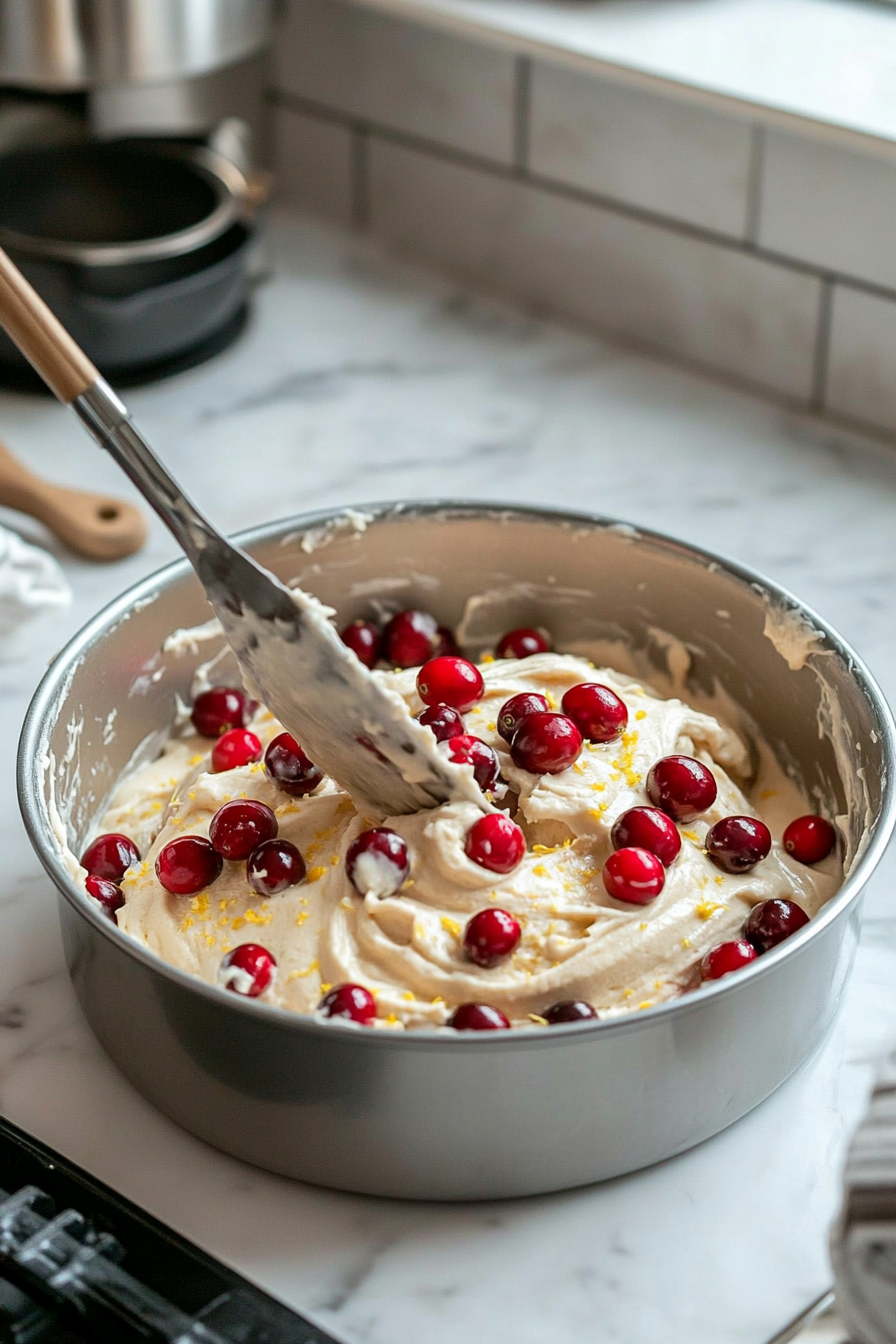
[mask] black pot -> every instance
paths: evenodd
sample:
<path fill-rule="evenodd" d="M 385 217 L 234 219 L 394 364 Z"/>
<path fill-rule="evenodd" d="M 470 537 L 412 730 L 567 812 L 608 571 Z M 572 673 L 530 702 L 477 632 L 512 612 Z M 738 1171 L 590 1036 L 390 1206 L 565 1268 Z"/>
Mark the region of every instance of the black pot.
<path fill-rule="evenodd" d="M 0 157 L 0 242 L 99 369 L 120 379 L 159 366 L 214 343 L 220 334 L 236 329 L 246 304 L 253 230 L 246 203 L 245 178 L 228 162 L 202 145 L 111 142 L 21 151 Z M 5 335 L 0 334 L 0 364 L 12 371 L 25 369 L 23 358 Z"/>

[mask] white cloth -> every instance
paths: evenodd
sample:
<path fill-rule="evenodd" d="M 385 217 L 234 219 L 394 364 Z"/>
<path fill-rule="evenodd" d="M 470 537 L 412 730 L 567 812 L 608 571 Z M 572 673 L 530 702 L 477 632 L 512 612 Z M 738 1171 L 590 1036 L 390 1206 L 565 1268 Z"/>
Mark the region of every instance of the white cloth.
<path fill-rule="evenodd" d="M 843 1207 L 831 1235 L 831 1254 L 835 1272 L 837 1307 L 850 1331 L 852 1344 L 896 1344 L 896 1053 L 889 1058 L 876 1083 L 869 1110 L 853 1140 L 847 1160 Z"/>
<path fill-rule="evenodd" d="M 9 657 L 14 641 L 13 637 L 22 625 L 39 615 L 66 607 L 71 601 L 70 587 L 57 561 L 45 551 L 24 541 L 15 533 L 0 526 L 0 658 Z"/>

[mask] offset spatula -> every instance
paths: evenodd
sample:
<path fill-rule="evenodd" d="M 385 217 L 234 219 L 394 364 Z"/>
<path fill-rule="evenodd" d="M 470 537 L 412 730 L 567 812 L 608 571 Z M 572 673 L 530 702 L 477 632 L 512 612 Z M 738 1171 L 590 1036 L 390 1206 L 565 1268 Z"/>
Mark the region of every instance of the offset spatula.
<path fill-rule="evenodd" d="M 61 402 L 71 406 L 91 435 L 111 454 L 166 524 L 195 569 L 238 660 L 247 685 L 296 738 L 317 765 L 351 793 L 361 811 L 374 817 L 410 813 L 452 799 L 467 799 L 489 810 L 469 770 L 453 764 L 438 752 L 434 734 L 414 721 L 401 698 L 370 674 L 342 642 L 317 601 L 300 590 L 290 590 L 220 535 L 185 495 L 135 427 L 126 408 L 5 253 L 0 248 L 0 323 Z"/>

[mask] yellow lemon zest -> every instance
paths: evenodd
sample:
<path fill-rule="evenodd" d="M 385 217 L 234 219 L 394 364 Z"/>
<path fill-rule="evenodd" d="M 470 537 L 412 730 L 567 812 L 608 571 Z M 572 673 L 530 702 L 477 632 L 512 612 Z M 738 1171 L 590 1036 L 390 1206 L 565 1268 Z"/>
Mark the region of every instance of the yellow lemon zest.
<path fill-rule="evenodd" d="M 695 913 L 698 918 L 703 921 L 708 921 L 717 911 L 729 908 L 725 905 L 707 899 L 700 902 L 695 908 Z"/>

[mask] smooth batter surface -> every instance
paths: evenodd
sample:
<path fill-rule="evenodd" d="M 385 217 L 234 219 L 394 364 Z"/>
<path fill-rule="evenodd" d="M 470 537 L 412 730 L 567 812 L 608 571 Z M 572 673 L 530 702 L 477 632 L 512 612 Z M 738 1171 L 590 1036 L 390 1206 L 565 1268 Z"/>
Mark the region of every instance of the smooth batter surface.
<path fill-rule="evenodd" d="M 640 683 L 576 657 L 549 653 L 522 660 L 483 662 L 486 695 L 465 717 L 467 730 L 495 747 L 510 791 L 504 803 L 526 831 L 528 850 L 518 869 L 502 878 L 467 859 L 463 839 L 481 811 L 469 802 L 458 802 L 385 822 L 406 839 L 411 859 L 411 875 L 397 896 L 360 898 L 346 877 L 345 854 L 354 837 L 375 821 L 357 814 L 351 800 L 328 779 L 307 798 L 288 798 L 269 780 L 261 763 L 215 775 L 209 772 L 210 740 L 196 737 L 170 741 L 164 755 L 123 782 L 100 828 L 130 834 L 145 858 L 125 876 L 119 926 L 172 964 L 215 983 L 223 955 L 240 942 L 260 942 L 274 955 L 279 969 L 265 999 L 299 1012 L 313 1013 L 326 987 L 348 981 L 364 984 L 377 996 L 379 1026 L 441 1026 L 455 1005 L 470 1000 L 490 1003 L 524 1026 L 558 1000 L 584 997 L 605 1016 L 651 1006 L 695 987 L 698 962 L 711 947 L 738 934 L 751 905 L 774 896 L 794 899 L 812 916 L 841 881 L 836 858 L 810 869 L 791 860 L 779 845 L 783 826 L 809 807 L 765 752 L 748 800 L 739 783 L 750 769 L 746 747 L 732 731 L 677 699 L 662 699 Z M 718 785 L 717 803 L 698 821 L 681 829 L 683 843 L 659 897 L 647 906 L 626 905 L 607 896 L 601 877 L 613 823 L 627 808 L 647 802 L 643 781 L 656 759 L 677 752 L 696 756 L 712 769 Z M 221 804 L 238 797 L 257 798 L 275 809 L 282 837 L 297 845 L 309 868 L 304 882 L 273 898 L 259 898 L 248 885 L 244 863 L 226 862 L 218 881 L 194 897 L 170 896 L 155 878 L 154 859 L 166 842 L 185 832 L 207 836 L 210 821 Z M 538 690 L 556 701 L 575 683 L 598 680 L 612 687 L 629 706 L 629 729 L 619 741 L 586 745 L 577 763 L 558 775 L 537 776 L 516 767 L 494 724 L 503 701 L 522 690 Z M 722 874 L 701 848 L 708 826 L 725 815 L 762 815 L 776 840 L 771 855 L 743 877 Z M 491 903 L 513 912 L 523 928 L 522 941 L 509 959 L 492 969 L 480 969 L 465 958 L 461 939 L 468 918 Z M 414 713 L 420 709 L 415 670 L 376 673 L 398 689 Z M 251 726 L 266 744 L 281 728 L 263 709 Z"/>

